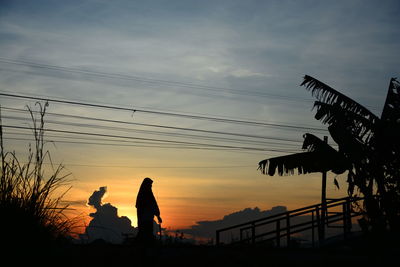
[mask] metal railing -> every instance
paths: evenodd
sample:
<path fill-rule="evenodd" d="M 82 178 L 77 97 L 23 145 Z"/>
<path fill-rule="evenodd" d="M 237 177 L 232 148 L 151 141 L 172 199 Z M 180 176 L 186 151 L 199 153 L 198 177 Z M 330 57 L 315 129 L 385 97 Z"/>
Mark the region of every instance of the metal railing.
<path fill-rule="evenodd" d="M 267 217 L 220 229 L 216 231 L 216 245 L 222 245 L 221 236 L 222 232 L 231 233 L 232 242 L 230 244 L 244 243 L 253 244 L 260 242 L 274 242 L 276 247 L 280 247 L 283 239 L 287 246 L 290 246 L 291 241 L 295 234 L 307 231 L 311 231 L 311 239 L 312 245 L 314 248 L 317 235 L 320 244 L 325 238 L 325 234 L 326 228 L 342 228 L 344 237 L 351 231 L 352 225 L 351 219 L 362 214 L 353 210 L 352 204 L 362 201 L 365 198 L 354 198 L 346 197 L 344 198 L 327 200 L 325 206 L 321 203 L 293 210 L 272 215 Z M 238 240 L 234 240 L 233 235 L 235 232 Z"/>

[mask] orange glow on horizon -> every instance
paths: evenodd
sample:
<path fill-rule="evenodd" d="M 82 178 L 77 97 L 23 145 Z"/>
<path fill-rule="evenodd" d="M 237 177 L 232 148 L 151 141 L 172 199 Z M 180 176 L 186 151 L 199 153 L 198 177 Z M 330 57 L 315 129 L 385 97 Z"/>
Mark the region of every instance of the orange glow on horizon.
<path fill-rule="evenodd" d="M 81 223 L 87 225 L 90 221 L 89 213 L 94 212 L 93 208 L 86 205 L 88 199 L 98 187 L 107 186 L 107 193 L 102 200 L 103 204 L 109 203 L 118 209 L 118 216 L 127 216 L 131 221 L 132 226 L 137 227 L 135 202 L 139 187 L 145 176 L 153 179 L 153 192 L 160 208 L 163 228 L 174 229 L 188 228 L 199 221 L 220 220 L 226 215 L 248 208 L 258 207 L 262 210 L 268 210 L 275 206 L 286 206 L 288 210 L 319 203 L 321 195 L 321 174 L 317 174 L 272 177 L 260 174 L 253 168 L 237 168 L 234 172 L 223 169 L 207 169 L 201 172 L 196 172 L 190 169 L 137 168 L 89 168 L 82 166 L 72 166 L 68 169 L 72 174 L 72 178 L 80 180 L 71 184 L 72 188 L 64 198 L 71 202 L 75 212 L 85 218 Z M 342 175 L 337 177 L 342 188 L 338 191 L 333 184 L 333 174 L 328 174 L 327 193 L 327 198 L 339 198 L 347 195 L 346 188 L 346 176 Z M 142 165 L 151 165 L 142 160 Z M 180 164 L 175 162 L 169 164 L 177 166 Z"/>
<path fill-rule="evenodd" d="M 272 177 L 262 176 L 263 180 L 259 183 L 239 180 L 235 184 L 225 185 L 225 181 L 213 180 L 208 178 L 200 179 L 196 177 L 187 178 L 183 184 L 179 177 L 165 177 L 154 178 L 153 192 L 158 202 L 163 220 L 162 227 L 172 230 L 187 228 L 199 221 L 214 220 L 220 220 L 226 215 L 248 208 L 258 207 L 262 210 L 267 210 L 279 205 L 286 206 L 289 210 L 320 202 L 320 174 L 305 176 L 298 176 Z M 132 226 L 137 227 L 135 202 L 138 189 L 143 178 L 120 177 L 116 179 L 97 179 L 86 184 L 85 189 L 71 190 L 68 198 L 72 200 L 77 199 L 85 200 L 96 190 L 101 186 L 107 186 L 107 195 L 103 199 L 103 203 L 109 203 L 118 209 L 118 216 L 126 216 L 132 221 Z M 346 196 L 345 190 L 334 189 L 333 184 L 328 186 L 328 197 L 332 198 Z M 90 220 L 89 213 L 94 212 L 93 208 L 83 205 L 75 207 L 79 213 L 86 214 L 86 225 Z M 220 188 L 227 190 L 221 196 Z M 338 177 L 343 185 L 344 177 Z"/>

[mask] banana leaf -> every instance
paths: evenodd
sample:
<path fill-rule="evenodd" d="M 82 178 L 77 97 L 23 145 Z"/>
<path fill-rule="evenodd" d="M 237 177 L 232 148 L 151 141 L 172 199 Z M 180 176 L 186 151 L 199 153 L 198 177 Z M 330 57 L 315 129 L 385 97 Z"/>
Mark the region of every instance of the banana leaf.
<path fill-rule="evenodd" d="M 351 168 L 350 165 L 344 156 L 322 140 L 314 135 L 308 133 L 304 135 L 303 149 L 307 149 L 307 152 L 298 153 L 266 159 L 259 162 L 259 168 L 263 174 L 267 174 L 273 176 L 278 169 L 278 175 L 294 175 L 296 168 L 298 174 L 305 174 L 309 173 L 331 171 L 336 174 L 340 174 Z"/>

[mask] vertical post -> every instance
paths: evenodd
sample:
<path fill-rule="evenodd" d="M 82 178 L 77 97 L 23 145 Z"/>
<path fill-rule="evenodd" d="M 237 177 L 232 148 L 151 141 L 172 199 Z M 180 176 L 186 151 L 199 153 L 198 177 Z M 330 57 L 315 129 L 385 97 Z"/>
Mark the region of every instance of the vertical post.
<path fill-rule="evenodd" d="M 351 232 L 352 224 L 352 218 L 351 214 L 352 210 L 351 205 L 351 201 L 349 197 L 346 202 L 347 214 L 347 220 L 348 232 Z"/>
<path fill-rule="evenodd" d="M 252 225 L 252 229 L 251 227 L 252 233 L 252 243 L 254 246 L 255 242 L 255 224 L 253 221 Z"/>
<path fill-rule="evenodd" d="M 287 240 L 287 247 L 290 247 L 290 218 L 289 213 L 287 213 L 286 218 L 286 226 L 287 232 L 286 230 Z"/>
<path fill-rule="evenodd" d="M 347 228 L 348 230 L 347 222 L 348 224 L 347 215 L 347 205 L 348 204 L 344 203 L 342 205 L 343 222 L 343 232 L 345 240 L 347 237 Z"/>
<path fill-rule="evenodd" d="M 280 245 L 280 220 L 279 218 L 276 222 L 276 245 L 279 249 Z"/>
<path fill-rule="evenodd" d="M 220 244 L 220 232 L 218 229 L 216 232 L 216 245 L 219 246 Z"/>
<path fill-rule="evenodd" d="M 321 202 L 321 221 L 320 236 L 320 240 L 324 240 L 325 238 L 325 233 L 326 207 L 326 188 L 327 172 L 325 171 L 323 172 L 322 173 L 322 183 Z M 326 136 L 324 136 L 324 142 L 327 143 L 328 143 L 328 137 Z"/>
<path fill-rule="evenodd" d="M 315 237 L 314 222 L 314 211 L 312 211 L 311 219 L 311 223 L 312 237 L 312 246 L 314 249 L 315 243 Z"/>
<path fill-rule="evenodd" d="M 318 205 L 316 208 L 317 225 L 318 232 L 318 236 L 319 246 L 322 241 L 323 240 L 321 234 L 321 222 L 320 209 Z"/>
<path fill-rule="evenodd" d="M 351 207 L 350 198 L 347 198 L 345 203 L 343 203 L 343 221 L 344 235 L 345 239 L 351 230 L 352 223 L 351 222 Z"/>

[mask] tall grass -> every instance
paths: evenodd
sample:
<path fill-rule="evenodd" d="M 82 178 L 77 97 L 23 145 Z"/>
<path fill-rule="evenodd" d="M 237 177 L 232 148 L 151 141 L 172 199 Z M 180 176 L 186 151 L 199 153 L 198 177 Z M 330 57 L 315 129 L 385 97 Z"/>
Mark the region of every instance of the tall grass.
<path fill-rule="evenodd" d="M 1 151 L 0 190 L 0 230 L 2 233 L 2 238 L 3 244 L 13 244 L 34 246 L 38 244 L 43 245 L 55 244 L 53 242 L 62 239 L 68 235 L 72 226 L 72 221 L 65 216 L 65 211 L 68 205 L 61 205 L 61 201 L 65 194 L 70 188 L 63 189 L 69 184 L 68 174 L 65 174 L 64 165 L 53 165 L 49 151 L 45 149 L 46 143 L 44 139 L 45 133 L 45 125 L 44 118 L 48 105 L 47 101 L 45 104 L 35 103 L 40 111 L 34 111 L 29 107 L 27 107 L 29 113 L 32 120 L 31 128 L 33 136 L 34 144 L 29 144 L 26 155 L 27 159 L 22 160 L 18 157 L 15 151 L 6 151 L 4 147 L 3 126 L 1 119 L 1 107 L 0 110 L 0 147 Z M 45 162 L 51 162 L 50 166 L 44 167 Z"/>

